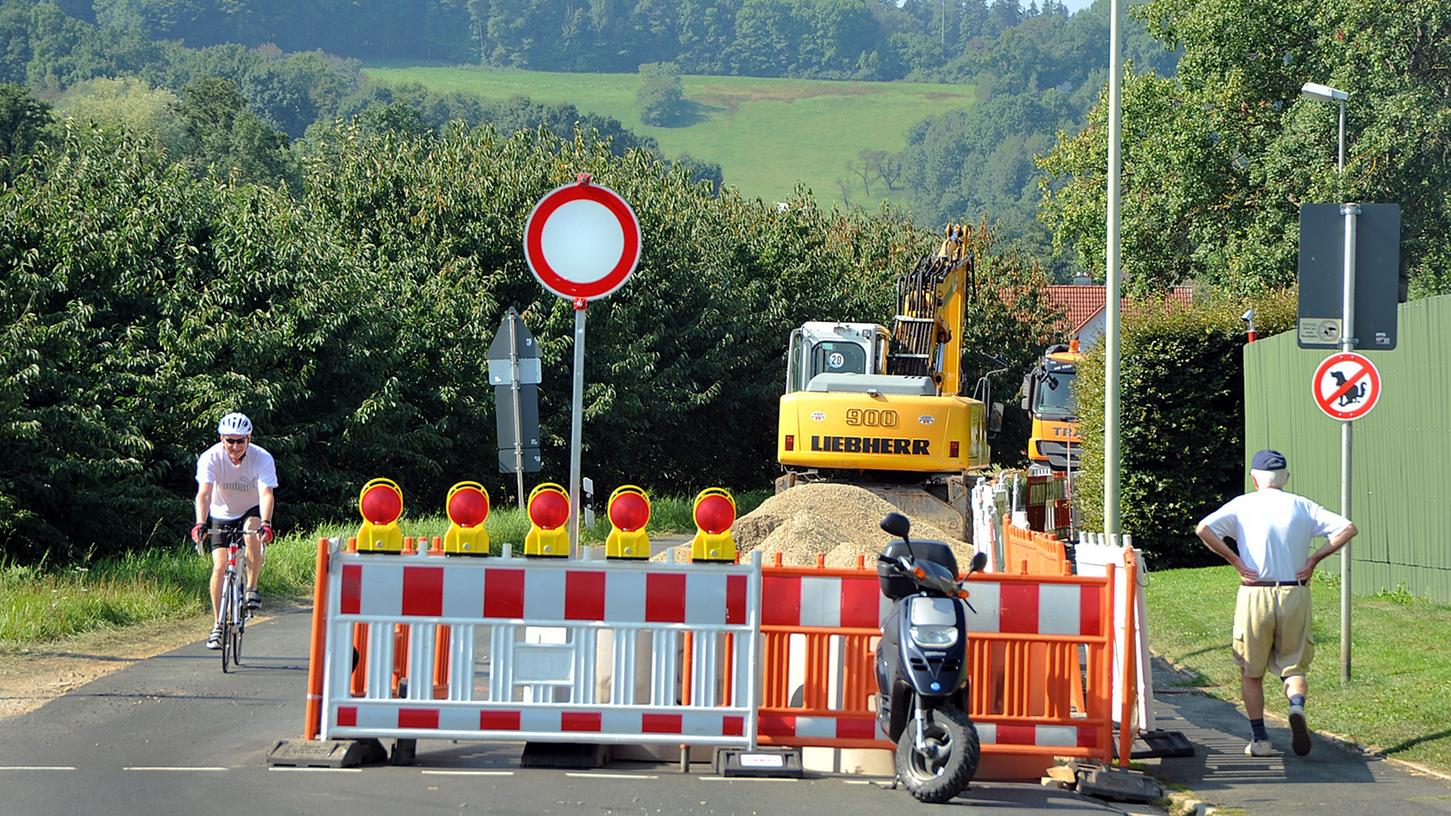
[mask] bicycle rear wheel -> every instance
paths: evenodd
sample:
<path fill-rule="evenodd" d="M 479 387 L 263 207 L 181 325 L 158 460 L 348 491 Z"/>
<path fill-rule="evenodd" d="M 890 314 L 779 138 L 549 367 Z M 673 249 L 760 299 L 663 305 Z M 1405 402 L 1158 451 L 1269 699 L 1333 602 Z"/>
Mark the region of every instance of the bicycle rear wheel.
<path fill-rule="evenodd" d="M 245 611 L 238 616 L 238 621 L 231 629 L 231 637 L 233 641 L 231 650 L 232 658 L 232 662 L 234 666 L 239 666 L 242 652 L 242 645 L 245 628 Z"/>
<path fill-rule="evenodd" d="M 223 621 L 222 628 L 221 648 L 220 652 L 222 665 L 222 671 L 225 673 L 229 671 L 228 667 L 230 658 L 231 644 L 231 639 L 230 624 Z"/>

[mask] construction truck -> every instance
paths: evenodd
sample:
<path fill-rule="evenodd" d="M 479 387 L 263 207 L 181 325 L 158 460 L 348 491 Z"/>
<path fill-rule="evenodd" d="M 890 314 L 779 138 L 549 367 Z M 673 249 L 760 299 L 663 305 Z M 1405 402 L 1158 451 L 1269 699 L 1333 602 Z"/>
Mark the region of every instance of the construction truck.
<path fill-rule="evenodd" d="M 1068 345 L 1058 344 L 1049 347 L 1036 367 L 1024 377 L 1022 407 L 1029 412 L 1030 434 L 1028 445 L 1028 457 L 1031 469 L 1041 471 L 1046 469 L 1056 473 L 1077 471 L 1081 449 L 1078 410 L 1072 388 L 1082 356 L 1075 339 Z"/>
<path fill-rule="evenodd" d="M 777 457 L 786 472 L 776 482 L 777 493 L 803 481 L 828 481 L 862 486 L 903 509 L 913 520 L 924 520 L 966 540 L 971 530 L 968 471 L 987 467 L 990 393 L 984 377 L 969 396 L 962 370 L 964 320 L 974 262 L 965 244 L 966 228 L 950 225 L 936 254 L 925 257 L 898 281 L 896 318 L 891 328 L 876 323 L 808 322 L 790 333 L 784 394 L 779 403 Z"/>

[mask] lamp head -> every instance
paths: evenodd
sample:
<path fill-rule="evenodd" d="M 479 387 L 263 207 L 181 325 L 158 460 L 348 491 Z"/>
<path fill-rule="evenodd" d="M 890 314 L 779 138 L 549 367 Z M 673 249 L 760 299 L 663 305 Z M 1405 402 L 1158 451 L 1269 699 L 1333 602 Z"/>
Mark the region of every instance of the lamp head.
<path fill-rule="evenodd" d="M 1347 101 L 1350 93 L 1319 83 L 1307 82 L 1302 85 L 1301 92 L 1305 97 L 1329 101 L 1342 102 Z"/>

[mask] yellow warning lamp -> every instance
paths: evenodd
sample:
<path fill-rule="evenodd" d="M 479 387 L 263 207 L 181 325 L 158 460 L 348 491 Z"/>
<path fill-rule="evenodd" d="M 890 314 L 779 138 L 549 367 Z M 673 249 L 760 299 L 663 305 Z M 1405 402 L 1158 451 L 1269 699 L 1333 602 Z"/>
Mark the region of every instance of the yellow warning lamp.
<path fill-rule="evenodd" d="M 651 514 L 651 504 L 644 490 L 630 484 L 618 488 L 611 494 L 607 506 L 607 515 L 613 527 L 606 540 L 606 558 L 637 559 L 648 559 L 650 555 L 650 545 L 645 529 Z"/>
<path fill-rule="evenodd" d="M 721 562 L 734 563 L 737 555 L 736 547 L 730 531 L 736 516 L 736 504 L 730 493 L 722 488 L 707 488 L 698 494 L 694 502 L 693 517 L 698 529 L 691 545 L 691 560 L 697 562 Z"/>
<path fill-rule="evenodd" d="M 403 512 L 403 495 L 400 487 L 394 481 L 384 478 L 377 478 L 365 483 L 359 495 L 359 511 L 364 521 L 357 535 L 357 552 L 401 553 L 403 547 L 403 535 L 397 523 Z"/>
<path fill-rule="evenodd" d="M 536 556 L 566 558 L 570 556 L 570 542 L 567 528 L 570 512 L 569 498 L 563 487 L 555 483 L 542 483 L 532 490 L 527 500 L 527 511 L 532 527 L 526 536 L 524 551 L 526 556 Z"/>
<path fill-rule="evenodd" d="M 490 501 L 487 491 L 480 483 L 473 481 L 462 481 L 450 488 L 446 500 L 446 512 L 451 524 L 443 539 L 443 551 L 447 554 L 486 556 L 490 554 L 490 541 L 484 523 L 490 511 Z"/>

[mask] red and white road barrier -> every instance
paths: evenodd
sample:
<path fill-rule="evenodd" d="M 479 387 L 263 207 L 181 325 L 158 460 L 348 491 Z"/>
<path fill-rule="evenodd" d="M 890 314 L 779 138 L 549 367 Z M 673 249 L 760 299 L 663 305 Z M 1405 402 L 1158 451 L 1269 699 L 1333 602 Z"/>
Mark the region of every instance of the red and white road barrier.
<path fill-rule="evenodd" d="M 374 737 L 523 740 L 645 744 L 754 745 L 756 649 L 760 598 L 760 564 L 666 564 L 501 558 L 467 559 L 431 555 L 397 556 L 334 554 L 330 564 L 322 725 L 324 738 Z M 368 627 L 360 695 L 352 690 L 353 630 L 360 623 Z M 407 643 L 406 682 L 398 692 L 393 683 L 395 643 Z M 690 699 L 680 699 L 685 635 L 690 643 Z M 442 683 L 431 683 L 440 664 Z M 446 661 L 438 652 L 446 639 Z"/>

